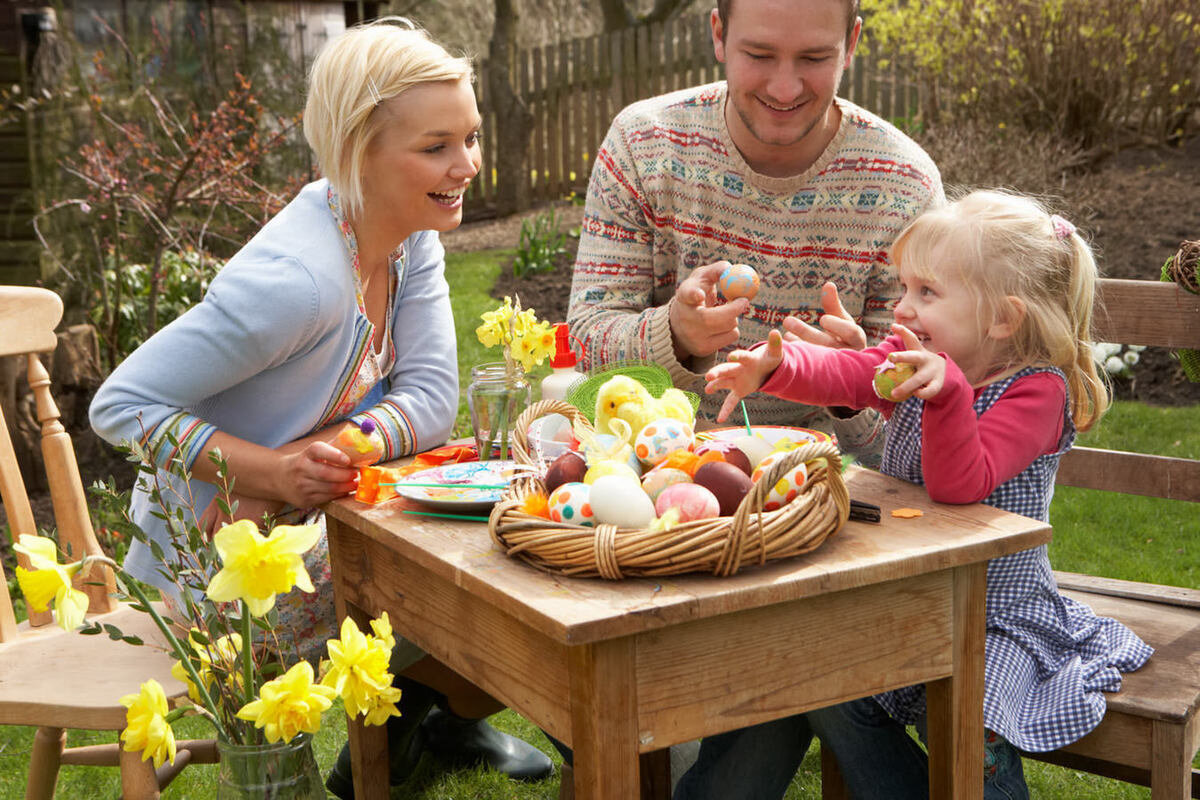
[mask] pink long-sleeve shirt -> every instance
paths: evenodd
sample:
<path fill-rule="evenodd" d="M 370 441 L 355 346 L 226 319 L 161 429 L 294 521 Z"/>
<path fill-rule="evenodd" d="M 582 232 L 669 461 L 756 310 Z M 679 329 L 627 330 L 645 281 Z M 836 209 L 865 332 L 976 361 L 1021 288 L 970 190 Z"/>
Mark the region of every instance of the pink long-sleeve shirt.
<path fill-rule="evenodd" d="M 1062 434 L 1066 390 L 1061 379 L 1052 373 L 1038 373 L 1017 379 L 992 407 L 977 417 L 972 405 L 982 388 L 974 389 L 954 361 L 943 354 L 947 363 L 945 384 L 937 396 L 925 402 L 922 423 L 922 473 L 931 498 L 939 502 L 963 504 L 982 501 L 997 487 L 1025 469 L 1040 455 L 1056 451 Z M 891 353 L 905 350 L 899 336 L 888 336 L 880 345 L 859 351 L 823 347 L 800 342 L 785 342 L 782 362 L 760 390 L 789 401 L 825 406 L 840 405 L 856 408 L 873 407 L 890 417 L 897 404 L 877 397 L 872 386 L 875 367 Z"/>

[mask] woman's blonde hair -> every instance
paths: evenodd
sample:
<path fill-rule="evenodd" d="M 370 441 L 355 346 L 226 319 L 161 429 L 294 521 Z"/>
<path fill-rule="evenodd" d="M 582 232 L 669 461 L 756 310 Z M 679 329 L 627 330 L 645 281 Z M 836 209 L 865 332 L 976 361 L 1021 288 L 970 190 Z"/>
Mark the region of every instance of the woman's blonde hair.
<path fill-rule="evenodd" d="M 1015 310 L 1007 297 L 1017 297 L 1025 311 L 1006 345 L 1007 362 L 991 366 L 1008 371 L 1039 365 L 1059 367 L 1066 376 L 1075 426 L 1085 431 L 1097 422 L 1109 406 L 1109 389 L 1093 361 L 1091 324 L 1098 272 L 1091 249 L 1070 223 L 1051 215 L 1039 200 L 999 190 L 977 190 L 918 217 L 899 236 L 892 248 L 892 262 L 925 277 L 943 277 L 950 269 L 977 298 L 981 329 L 1001 321 L 1013 321 Z"/>
<path fill-rule="evenodd" d="M 454 57 L 406 18 L 391 16 L 353 27 L 327 44 L 314 61 L 309 76 L 307 101 L 303 117 L 304 134 L 323 172 L 340 196 L 347 214 L 353 217 L 361 212 L 363 204 L 363 173 L 366 150 L 384 122 L 375 111 L 380 104 L 416 85 L 431 82 L 473 80 L 473 69 L 469 58 Z"/>

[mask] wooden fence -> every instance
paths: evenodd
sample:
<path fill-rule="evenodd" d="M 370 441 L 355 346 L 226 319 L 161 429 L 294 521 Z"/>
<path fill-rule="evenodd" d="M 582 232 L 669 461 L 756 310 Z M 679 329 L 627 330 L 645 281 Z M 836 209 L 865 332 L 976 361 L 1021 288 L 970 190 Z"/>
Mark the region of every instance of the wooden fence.
<path fill-rule="evenodd" d="M 512 85 L 531 111 L 534 121 L 528 145 L 531 187 L 529 201 L 531 206 L 585 193 L 592 160 L 615 114 L 631 102 L 667 92 L 719 80 L 723 74 L 714 56 L 708 14 L 677 17 L 662 23 L 550 44 L 520 51 Z M 894 59 L 885 62 L 876 55 L 861 52 L 853 58 L 838 94 L 888 119 L 910 118 L 918 112 L 920 99 L 917 86 L 906 78 Z M 497 163 L 507 155 L 498 151 L 495 120 L 486 92 L 488 63 L 480 62 L 476 90 L 483 120 L 483 167 L 469 194 L 468 213 L 474 218 L 495 213 Z"/>

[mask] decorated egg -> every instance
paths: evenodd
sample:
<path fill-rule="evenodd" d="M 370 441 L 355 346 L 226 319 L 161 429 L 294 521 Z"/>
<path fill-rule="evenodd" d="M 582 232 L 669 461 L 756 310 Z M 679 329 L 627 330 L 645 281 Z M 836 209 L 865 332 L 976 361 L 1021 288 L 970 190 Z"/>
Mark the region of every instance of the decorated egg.
<path fill-rule="evenodd" d="M 732 440 L 732 444 L 746 456 L 752 469 L 757 467 L 764 457 L 772 453 L 774 448 L 771 443 L 761 436 L 744 435 Z"/>
<path fill-rule="evenodd" d="M 697 469 L 694 478 L 694 483 L 711 491 L 718 501 L 720 513 L 723 517 L 732 515 L 737 509 L 743 498 L 754 487 L 750 477 L 738 467 L 728 462 L 712 462 L 703 465 Z"/>
<path fill-rule="evenodd" d="M 619 475 L 607 475 L 597 479 L 592 485 L 590 495 L 591 505 L 596 523 L 612 524 L 622 528 L 643 528 L 649 525 L 656 517 L 654 504 L 641 488 L 636 478 L 632 479 Z"/>
<path fill-rule="evenodd" d="M 742 264 L 734 264 L 725 268 L 718 279 L 717 286 L 719 292 L 727 301 L 742 297 L 752 299 L 757 293 L 761 281 L 756 271 L 749 266 Z"/>
<path fill-rule="evenodd" d="M 680 483 L 687 483 L 692 481 L 691 477 L 683 470 L 665 467 L 648 471 L 642 478 L 641 485 L 644 492 L 650 499 L 656 500 L 659 494 L 669 486 Z"/>
<path fill-rule="evenodd" d="M 605 476 L 614 475 L 627 478 L 638 484 L 640 480 L 640 472 L 624 462 L 615 460 L 604 460 L 589 466 L 582 479 L 585 484 L 593 484 L 600 478 Z"/>
<path fill-rule="evenodd" d="M 634 451 L 639 460 L 647 466 L 657 464 L 675 450 L 690 450 L 694 443 L 694 433 L 691 426 L 679 420 L 668 418 L 662 418 L 649 423 L 636 435 Z"/>
<path fill-rule="evenodd" d="M 736 466 L 748 476 L 753 472 L 748 456 L 729 441 L 713 440 L 697 446 L 695 451 L 698 456 L 703 456 L 707 451 L 714 450 L 721 453 L 725 461 Z"/>
<path fill-rule="evenodd" d="M 581 453 L 574 451 L 568 451 L 557 457 L 549 466 L 545 475 L 544 482 L 547 492 L 552 492 L 561 485 L 573 482 L 582 482 L 588 467 Z"/>
<path fill-rule="evenodd" d="M 765 497 L 763 507 L 764 511 L 773 511 L 778 509 L 795 498 L 807 479 L 807 469 L 805 464 L 801 463 L 786 472 L 782 477 L 778 478 Z M 771 466 L 787 456 L 787 452 L 783 451 L 770 454 L 763 458 L 751 476 L 752 482 L 757 482 L 764 476 Z"/>
<path fill-rule="evenodd" d="M 594 526 L 594 516 L 590 501 L 591 486 L 580 482 L 571 482 L 558 487 L 550 494 L 547 503 L 551 521 L 588 526 Z"/>
<path fill-rule="evenodd" d="M 627 460 L 631 468 L 639 475 L 641 474 L 641 463 L 634 452 L 633 447 L 627 443 L 622 447 L 618 438 L 611 434 L 596 434 L 591 442 L 583 447 L 586 459 L 589 464 L 593 464 L 599 461 L 611 458 L 619 457 Z"/>
<path fill-rule="evenodd" d="M 380 460 L 385 452 L 384 443 L 373 419 L 365 418 L 359 424 L 347 423 L 338 433 L 333 442 L 334 446 L 349 456 L 352 467 L 361 467 L 373 464 Z"/>
<path fill-rule="evenodd" d="M 667 487 L 659 494 L 655 504 L 656 511 L 661 518 L 670 508 L 678 509 L 680 523 L 715 517 L 720 515 L 720 503 L 710 490 L 693 483 L 679 483 Z"/>
<path fill-rule="evenodd" d="M 873 378 L 873 388 L 878 397 L 885 400 L 893 400 L 894 389 L 915 374 L 915 366 L 906 362 L 896 363 L 886 360 L 875 366 L 875 374 Z"/>

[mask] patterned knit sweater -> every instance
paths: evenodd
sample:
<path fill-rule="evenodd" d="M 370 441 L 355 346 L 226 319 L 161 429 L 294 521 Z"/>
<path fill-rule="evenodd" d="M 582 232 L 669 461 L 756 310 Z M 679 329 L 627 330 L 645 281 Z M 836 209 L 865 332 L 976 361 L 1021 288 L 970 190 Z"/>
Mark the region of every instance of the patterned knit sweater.
<path fill-rule="evenodd" d="M 725 82 L 719 82 L 637 102 L 617 115 L 596 157 L 588 193 L 567 319 L 584 344 L 585 368 L 622 360 L 652 361 L 667 367 L 678 387 L 702 393 L 704 371 L 733 348 L 681 365 L 674 355 L 667 310 L 676 288 L 695 268 L 721 260 L 753 266 L 762 282 L 749 312 L 741 318 L 739 348 L 759 342 L 790 313 L 814 325 L 820 313 L 819 289 L 827 279 L 836 282 L 843 305 L 863 324 L 872 343 L 884 338 L 900 288 L 887 254 L 891 244 L 906 224 L 943 196 L 940 174 L 927 153 L 888 122 L 842 99 L 836 100 L 842 113 L 840 128 L 822 156 L 804 174 L 783 178 L 768 177 L 752 171 L 730 139 L 724 120 Z M 858 449 L 850 439 L 875 436 L 873 428 L 834 426 L 825 410 L 793 404 L 759 393 L 745 399 L 754 424 L 796 425 L 837 431 L 845 449 Z M 701 420 L 713 422 L 722 397 L 706 395 L 700 409 Z"/>

